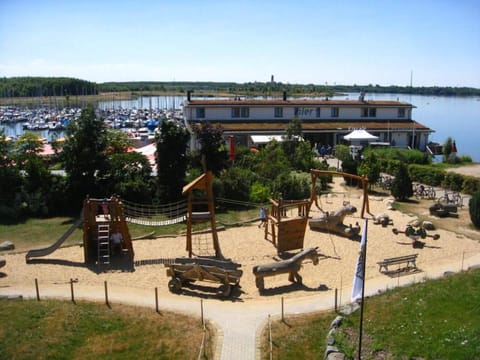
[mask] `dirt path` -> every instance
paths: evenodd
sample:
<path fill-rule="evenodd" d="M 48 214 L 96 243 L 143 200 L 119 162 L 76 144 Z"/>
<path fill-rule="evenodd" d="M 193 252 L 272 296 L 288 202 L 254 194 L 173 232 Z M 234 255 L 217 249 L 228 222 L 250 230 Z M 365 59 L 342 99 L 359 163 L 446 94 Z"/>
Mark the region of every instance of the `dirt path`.
<path fill-rule="evenodd" d="M 476 177 L 480 177 L 480 164 L 475 164 L 473 165 L 469 165 L 463 166 L 456 168 L 452 168 L 445 170 L 448 171 L 458 173 L 463 175 L 467 175 Z"/>

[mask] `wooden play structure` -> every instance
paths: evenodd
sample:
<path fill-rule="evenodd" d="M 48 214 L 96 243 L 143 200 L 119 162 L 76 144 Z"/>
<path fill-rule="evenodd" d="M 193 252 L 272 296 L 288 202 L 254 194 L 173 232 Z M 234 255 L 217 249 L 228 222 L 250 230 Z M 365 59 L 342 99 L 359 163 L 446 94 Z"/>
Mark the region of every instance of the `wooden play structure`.
<path fill-rule="evenodd" d="M 319 261 L 319 255 L 317 251 L 318 247 L 312 248 L 306 249 L 298 253 L 289 259 L 267 264 L 258 265 L 253 267 L 253 273 L 256 279 L 256 286 L 260 291 L 264 290 L 264 278 L 281 274 L 289 274 L 288 280 L 291 282 L 297 282 L 298 284 L 302 284 L 302 277 L 298 274 L 304 260 L 311 260 L 315 266 Z"/>
<path fill-rule="evenodd" d="M 312 182 L 312 188 L 310 201 L 315 204 L 320 210 L 321 208 L 318 204 L 318 200 L 316 192 L 316 182 L 319 176 L 342 176 L 342 177 L 356 180 L 360 182 L 363 192 L 363 200 L 361 212 L 360 217 L 364 218 L 366 212 L 370 214 L 369 202 L 368 197 L 368 177 L 360 176 L 341 172 L 322 170 L 312 169 L 310 170 Z"/>
<path fill-rule="evenodd" d="M 118 197 L 114 196 L 108 199 L 96 199 L 87 197 L 84 201 L 83 206 L 83 242 L 85 263 L 95 263 L 99 265 L 110 264 L 113 256 L 113 251 L 110 240 L 112 234 L 114 230 L 120 232 L 122 238 L 121 247 L 121 254 L 129 256 L 132 261 L 134 256 L 132 241 L 125 218 L 122 203 Z"/>
<path fill-rule="evenodd" d="M 319 176 L 342 176 L 360 181 L 363 191 L 363 202 L 361 212 L 361 216 L 363 219 L 365 212 L 370 213 L 367 190 L 368 180 L 366 177 L 339 172 L 310 169 L 312 183 L 310 199 L 300 200 L 296 200 L 270 199 L 270 209 L 267 218 L 267 223 L 265 227 L 264 239 L 273 243 L 276 248 L 278 253 L 296 249 L 303 249 L 305 233 L 308 222 L 310 209 L 313 202 L 320 209 L 316 192 L 316 184 Z"/>
<path fill-rule="evenodd" d="M 241 265 L 228 260 L 224 259 L 220 248 L 216 226 L 214 197 L 212 187 L 213 174 L 209 171 L 205 172 L 183 188 L 182 194 L 187 196 L 187 216 L 186 249 L 188 253 L 188 258 L 177 258 L 166 264 L 167 270 L 167 276 L 171 277 L 168 284 L 169 290 L 176 293 L 180 291 L 183 285 L 197 281 L 220 283 L 218 294 L 227 297 L 231 294 L 232 287 L 238 285 L 243 272 L 239 269 Z M 208 248 L 210 244 L 206 239 L 210 234 L 213 245 L 214 256 L 200 256 L 204 251 L 203 247 Z M 203 222 L 209 223 L 209 229 L 193 233 L 193 225 Z M 196 242 L 194 247 L 193 240 L 194 236 L 203 241 Z"/>
<path fill-rule="evenodd" d="M 243 271 L 239 269 L 242 265 L 228 261 L 205 258 L 177 258 L 170 264 L 164 264 L 167 268 L 167 276 L 171 276 L 168 285 L 170 291 L 176 293 L 180 292 L 183 285 L 197 281 L 203 281 L 217 283 L 221 284 L 217 292 L 220 296 L 227 297 L 231 296 L 232 287 L 239 284 Z"/>
<path fill-rule="evenodd" d="M 287 201 L 280 199 L 270 199 L 271 206 L 267 218 L 267 223 L 265 227 L 265 239 L 272 242 L 277 249 L 278 253 L 296 249 L 303 249 L 304 239 L 311 203 L 309 200 Z M 290 216 L 292 212 L 294 215 Z"/>
<path fill-rule="evenodd" d="M 190 258 L 194 254 L 192 242 L 193 226 L 195 223 L 208 222 L 210 223 L 210 229 L 205 232 L 211 232 L 211 237 L 213 242 L 213 246 L 216 258 L 223 259 L 223 256 L 219 245 L 216 227 L 214 197 L 212 187 L 213 174 L 208 170 L 188 184 L 183 187 L 182 194 L 187 196 L 187 213 L 186 217 L 187 223 L 186 249 Z M 200 246 L 204 245 L 207 246 L 207 244 L 200 244 Z"/>

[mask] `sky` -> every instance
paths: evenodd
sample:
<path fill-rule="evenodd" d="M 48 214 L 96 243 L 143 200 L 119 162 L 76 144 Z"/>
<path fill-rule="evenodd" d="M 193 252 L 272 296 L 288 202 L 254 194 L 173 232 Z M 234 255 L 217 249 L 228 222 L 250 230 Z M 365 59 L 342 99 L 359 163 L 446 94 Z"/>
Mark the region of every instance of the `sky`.
<path fill-rule="evenodd" d="M 114 0 L 0 0 L 0 77 L 27 76 L 67 76 L 101 83 L 111 81 L 178 81 L 263 82 L 270 81 L 272 74 L 277 82 L 296 84 L 393 85 L 412 86 L 464 86 L 480 88 L 480 0 L 328 0 L 251 0 Z"/>

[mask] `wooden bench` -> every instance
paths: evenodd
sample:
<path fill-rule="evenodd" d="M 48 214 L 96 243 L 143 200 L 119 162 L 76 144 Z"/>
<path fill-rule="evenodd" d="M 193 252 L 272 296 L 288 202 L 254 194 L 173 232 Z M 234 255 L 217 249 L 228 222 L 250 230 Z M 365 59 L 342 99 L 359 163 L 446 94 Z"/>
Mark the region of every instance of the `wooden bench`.
<path fill-rule="evenodd" d="M 401 264 L 405 263 L 406 265 L 404 268 L 408 270 L 411 268 L 416 270 L 417 269 L 416 264 L 416 259 L 418 255 L 419 254 L 411 254 L 413 255 L 408 255 L 404 256 L 389 258 L 382 260 L 384 261 L 376 262 L 379 266 L 379 271 L 382 272 L 389 272 L 388 267 L 388 266 L 393 265 Z M 384 269 L 384 271 L 381 270 Z"/>

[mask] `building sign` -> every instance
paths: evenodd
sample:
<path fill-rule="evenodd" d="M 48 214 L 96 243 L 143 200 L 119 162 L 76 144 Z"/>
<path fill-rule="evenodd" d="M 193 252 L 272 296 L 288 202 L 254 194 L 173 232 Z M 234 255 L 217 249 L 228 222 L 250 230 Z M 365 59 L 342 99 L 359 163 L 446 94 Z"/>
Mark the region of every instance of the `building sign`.
<path fill-rule="evenodd" d="M 294 115 L 300 117 L 313 117 L 316 112 L 316 108 L 297 107 L 295 107 L 294 111 Z"/>

